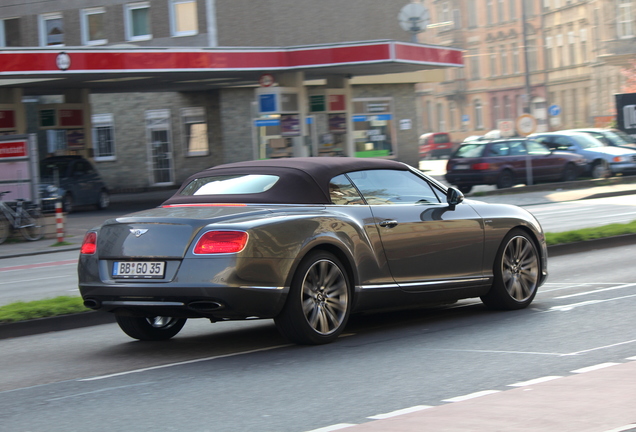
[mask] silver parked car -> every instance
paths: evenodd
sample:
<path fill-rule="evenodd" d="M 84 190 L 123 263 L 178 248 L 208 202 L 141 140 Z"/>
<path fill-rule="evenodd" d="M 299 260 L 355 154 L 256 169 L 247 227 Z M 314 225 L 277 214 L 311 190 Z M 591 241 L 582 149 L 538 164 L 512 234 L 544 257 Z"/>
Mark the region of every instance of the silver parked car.
<path fill-rule="evenodd" d="M 517 309 L 529 306 L 547 275 L 547 257 L 543 229 L 531 214 L 520 207 L 466 201 L 459 190 L 448 188 L 406 164 L 383 159 L 315 157 L 244 162 L 222 165 L 198 173 L 187 179 L 179 190 L 159 207 L 109 220 L 86 234 L 81 250 L 78 268 L 80 292 L 87 307 L 114 313 L 122 331 L 139 340 L 162 340 L 176 336 L 188 318 L 208 318 L 211 322 L 252 318 L 273 318 L 280 332 L 294 343 L 319 344 L 334 341 L 343 330 L 351 313 L 412 307 L 479 296 L 487 306 L 498 309 Z"/>
<path fill-rule="evenodd" d="M 582 132 L 587 133 L 602 142 L 606 145 L 620 147 L 632 150 L 636 150 L 636 140 L 630 135 L 618 129 L 598 128 L 582 128 L 580 129 L 576 129 L 568 130 L 568 132 Z"/>
<path fill-rule="evenodd" d="M 614 146 L 607 146 L 603 143 L 589 134 L 581 132 L 559 131 L 560 132 L 538 133 L 528 136 L 529 139 L 533 139 L 541 143 L 554 150 L 569 151 L 584 156 L 587 161 L 587 174 L 594 178 L 602 178 L 611 175 L 636 172 L 636 151 Z"/>

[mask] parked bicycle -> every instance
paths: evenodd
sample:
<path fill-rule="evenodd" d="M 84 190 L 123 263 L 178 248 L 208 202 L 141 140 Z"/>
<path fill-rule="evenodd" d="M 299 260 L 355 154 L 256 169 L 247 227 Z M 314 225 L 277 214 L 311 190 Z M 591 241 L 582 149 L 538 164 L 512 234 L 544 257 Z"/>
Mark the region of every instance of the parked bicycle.
<path fill-rule="evenodd" d="M 45 229 L 41 212 L 38 206 L 31 205 L 27 205 L 24 200 L 20 199 L 17 200 L 14 207 L 2 200 L 2 197 L 11 191 L 0 192 L 0 244 L 5 241 L 13 230 L 19 230 L 23 237 L 28 240 L 33 241 L 41 239 L 44 235 Z"/>

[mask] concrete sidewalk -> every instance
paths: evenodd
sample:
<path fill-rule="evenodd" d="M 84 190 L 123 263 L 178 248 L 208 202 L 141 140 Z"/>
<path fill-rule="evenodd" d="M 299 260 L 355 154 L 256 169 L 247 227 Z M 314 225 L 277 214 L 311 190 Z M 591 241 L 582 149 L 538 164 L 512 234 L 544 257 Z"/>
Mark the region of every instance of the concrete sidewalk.
<path fill-rule="evenodd" d="M 393 416 L 386 414 L 387 418 L 353 426 L 343 425 L 338 429 L 350 432 L 420 432 L 424 431 L 445 432 L 491 432 L 495 431 L 516 432 L 636 432 L 636 360 L 624 363 L 598 365 L 590 371 L 573 371 L 572 375 L 564 377 L 545 377 L 545 381 L 535 380 L 515 389 L 491 393 L 484 392 L 485 396 L 470 395 L 458 402 L 450 402 L 436 407 L 412 407 L 416 412 Z M 322 430 L 337 430 L 325 428 Z"/>

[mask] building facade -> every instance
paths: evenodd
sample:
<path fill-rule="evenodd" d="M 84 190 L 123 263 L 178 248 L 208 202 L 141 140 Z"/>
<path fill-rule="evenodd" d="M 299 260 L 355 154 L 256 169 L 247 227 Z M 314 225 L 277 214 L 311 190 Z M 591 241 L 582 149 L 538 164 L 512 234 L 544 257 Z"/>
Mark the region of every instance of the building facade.
<path fill-rule="evenodd" d="M 40 3 L 0 4 L 0 51 L 5 67 L 0 66 L 0 109 L 8 112 L 21 103 L 25 104 L 12 124 L 0 124 L 0 133 L 37 133 L 40 154 L 78 153 L 93 159 L 111 189 L 123 190 L 176 185 L 195 171 L 222 163 L 266 157 L 318 155 L 338 155 L 388 157 L 416 165 L 418 160 L 417 139 L 422 130 L 414 85 L 427 80 L 427 70 L 461 64 L 461 51 L 431 48 L 431 52 L 449 53 L 424 61 L 421 47 L 408 45 L 411 35 L 400 28 L 397 17 L 404 0 L 328 0 L 317 3 L 312 0 L 255 2 L 246 0 L 160 0 L 138 1 L 112 0 L 53 0 Z M 36 64 L 54 52 L 57 71 Z M 264 100 L 278 100 L 276 109 L 268 111 Z M 302 58 L 298 64 L 285 63 L 291 55 Z M 391 57 L 373 57 L 384 49 Z M 24 66 L 26 57 L 37 59 Z"/>
<path fill-rule="evenodd" d="M 540 131 L 609 124 L 615 118 L 614 94 L 619 93 L 624 80 L 620 72 L 636 54 L 634 1 L 630 0 L 437 0 L 426 2 L 434 21 L 443 24 L 420 35 L 420 41 L 465 48 L 465 71 L 446 69 L 446 78 L 442 83 L 423 85 L 419 87 L 420 103 L 424 114 L 423 123 L 427 131 L 449 131 L 457 142 L 471 135 L 480 135 L 503 124 L 516 126 L 516 120 L 527 112 L 536 118 L 535 130 Z"/>

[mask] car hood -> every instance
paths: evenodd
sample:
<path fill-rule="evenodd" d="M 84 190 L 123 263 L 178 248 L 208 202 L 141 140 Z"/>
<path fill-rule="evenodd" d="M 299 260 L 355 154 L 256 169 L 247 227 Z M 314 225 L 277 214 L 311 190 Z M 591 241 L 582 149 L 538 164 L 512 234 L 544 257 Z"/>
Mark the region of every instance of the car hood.
<path fill-rule="evenodd" d="M 271 215 L 271 211 L 264 207 L 250 206 L 189 206 L 161 207 L 134 213 L 106 221 L 98 230 L 98 250 L 101 258 L 142 257 L 183 258 L 193 240 L 203 227 L 213 224 L 218 224 L 220 229 L 227 229 L 231 227 L 238 229 L 247 229 L 246 222 L 251 221 Z"/>

